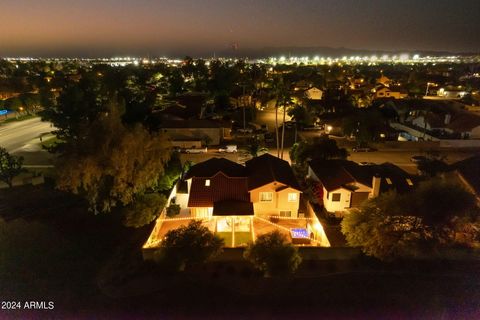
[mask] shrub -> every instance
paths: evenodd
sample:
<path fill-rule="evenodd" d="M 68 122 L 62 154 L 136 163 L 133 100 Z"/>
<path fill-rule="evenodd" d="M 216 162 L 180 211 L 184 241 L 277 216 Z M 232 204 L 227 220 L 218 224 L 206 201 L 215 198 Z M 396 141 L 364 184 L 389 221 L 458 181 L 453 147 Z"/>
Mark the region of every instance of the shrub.
<path fill-rule="evenodd" d="M 162 244 L 160 252 L 156 257 L 156 261 L 173 270 L 178 271 L 202 264 L 221 253 L 224 244 L 223 240 L 214 234 L 199 221 L 191 221 L 188 225 L 172 230 L 168 231 Z"/>
<path fill-rule="evenodd" d="M 167 217 L 173 217 L 179 214 L 180 212 L 180 205 L 171 203 L 167 209 L 166 211 Z"/>
<path fill-rule="evenodd" d="M 265 234 L 257 238 L 256 242 L 252 244 L 249 244 L 244 253 L 244 257 L 254 265 L 254 267 L 262 271 L 267 276 L 279 276 L 292 274 L 296 271 L 302 260 L 298 252 L 297 248 L 287 241 L 286 237 L 278 231 L 273 231 L 273 232 Z"/>

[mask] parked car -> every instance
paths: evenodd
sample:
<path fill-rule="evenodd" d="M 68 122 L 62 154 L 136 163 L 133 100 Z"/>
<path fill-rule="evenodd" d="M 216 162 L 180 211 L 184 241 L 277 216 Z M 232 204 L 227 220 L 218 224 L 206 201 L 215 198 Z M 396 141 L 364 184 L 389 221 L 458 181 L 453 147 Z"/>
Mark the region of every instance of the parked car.
<path fill-rule="evenodd" d="M 185 152 L 188 153 L 207 153 L 208 151 L 207 147 L 203 148 L 193 148 L 185 149 Z"/>
<path fill-rule="evenodd" d="M 376 151 L 376 149 L 369 147 L 356 147 L 352 148 L 352 151 L 355 152 L 371 152 Z"/>
<path fill-rule="evenodd" d="M 428 161 L 427 157 L 419 155 L 415 155 L 410 158 L 410 160 L 411 162 L 416 163 L 420 163 Z"/>
<path fill-rule="evenodd" d="M 237 132 L 242 134 L 246 134 L 253 133 L 254 129 L 252 128 L 244 128 L 246 129 L 240 128 L 242 129 L 238 129 Z"/>
<path fill-rule="evenodd" d="M 218 151 L 222 153 L 235 153 L 239 150 L 237 150 L 237 145 L 227 145 L 219 148 Z"/>

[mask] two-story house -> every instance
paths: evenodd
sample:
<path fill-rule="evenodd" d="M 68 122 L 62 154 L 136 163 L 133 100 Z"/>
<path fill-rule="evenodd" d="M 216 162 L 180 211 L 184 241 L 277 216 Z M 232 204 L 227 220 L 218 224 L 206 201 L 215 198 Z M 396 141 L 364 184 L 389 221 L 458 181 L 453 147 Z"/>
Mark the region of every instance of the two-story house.
<path fill-rule="evenodd" d="M 376 197 L 381 193 L 390 190 L 395 190 L 399 192 L 404 192 L 409 190 L 414 187 L 414 182 L 413 178 L 401 169 L 389 163 L 378 165 L 360 165 L 354 162 L 345 160 L 311 160 L 309 164 L 307 177 L 312 180 L 318 182 L 317 196 L 327 212 L 333 213 L 337 216 L 342 217 L 348 209 L 360 206 L 363 202 L 371 198 Z"/>
<path fill-rule="evenodd" d="M 299 207 L 301 191 L 290 166 L 287 162 L 269 154 L 265 154 L 247 161 L 245 167 L 239 164 L 223 158 L 213 158 L 204 162 L 194 165 L 185 176 L 188 191 L 188 207 L 193 218 L 211 218 L 218 210 L 220 204 L 224 215 L 226 214 L 227 204 L 231 204 L 232 215 L 241 208 L 246 210 L 244 214 L 260 216 L 274 216 L 297 217 Z"/>
<path fill-rule="evenodd" d="M 253 204 L 256 216 L 270 216 L 275 215 L 287 217 L 298 217 L 298 213 L 301 191 L 291 168 L 288 162 L 280 159 L 269 154 L 265 154 L 259 157 L 256 157 L 246 162 L 246 166 L 248 178 L 248 189 L 250 196 L 250 200 Z"/>

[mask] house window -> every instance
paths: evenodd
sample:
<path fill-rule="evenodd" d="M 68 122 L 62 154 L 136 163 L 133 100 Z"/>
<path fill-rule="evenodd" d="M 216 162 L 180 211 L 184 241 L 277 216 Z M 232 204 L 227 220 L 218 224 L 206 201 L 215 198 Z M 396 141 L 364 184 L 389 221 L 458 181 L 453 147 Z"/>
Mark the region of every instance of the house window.
<path fill-rule="evenodd" d="M 273 193 L 271 192 L 260 192 L 260 201 L 263 202 L 271 202 L 273 199 Z"/>
<path fill-rule="evenodd" d="M 339 193 L 332 193 L 332 201 L 335 202 L 339 202 L 341 198 L 341 194 Z"/>
<path fill-rule="evenodd" d="M 208 186 L 206 187 L 210 186 L 210 179 L 206 179 L 205 182 L 205 186 Z"/>
<path fill-rule="evenodd" d="M 297 200 L 297 193 L 288 193 L 288 202 L 296 202 Z"/>
<path fill-rule="evenodd" d="M 280 211 L 279 213 L 281 217 L 291 217 L 291 211 Z"/>

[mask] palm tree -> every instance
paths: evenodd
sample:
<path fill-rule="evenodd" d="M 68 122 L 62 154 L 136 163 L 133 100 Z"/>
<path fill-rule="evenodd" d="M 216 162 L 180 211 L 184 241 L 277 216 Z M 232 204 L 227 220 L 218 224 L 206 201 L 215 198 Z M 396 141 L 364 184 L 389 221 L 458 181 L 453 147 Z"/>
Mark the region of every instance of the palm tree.
<path fill-rule="evenodd" d="M 247 151 L 252 157 L 256 157 L 260 154 L 258 153 L 268 152 L 268 148 L 261 146 L 257 138 L 253 138 L 247 147 Z"/>
<path fill-rule="evenodd" d="M 280 105 L 284 99 L 285 93 L 286 92 L 284 84 L 283 79 L 282 77 L 278 77 L 273 79 L 273 83 L 272 85 L 273 89 L 273 93 L 275 100 L 275 127 L 276 141 L 277 153 L 277 157 L 280 157 L 280 143 L 278 127 L 278 109 Z"/>
<path fill-rule="evenodd" d="M 281 139 L 281 143 L 279 155 L 280 158 L 283 159 L 284 150 L 285 128 L 285 123 L 286 117 L 287 107 L 291 105 L 292 101 L 291 95 L 289 89 L 289 87 L 285 85 L 286 84 L 282 82 L 282 86 L 280 88 L 278 100 L 283 108 L 282 134 Z"/>

